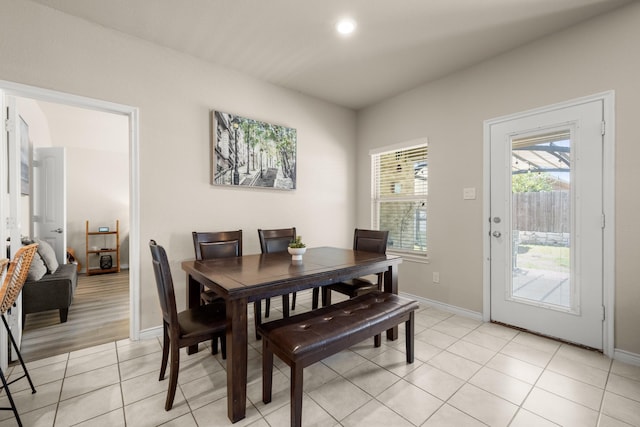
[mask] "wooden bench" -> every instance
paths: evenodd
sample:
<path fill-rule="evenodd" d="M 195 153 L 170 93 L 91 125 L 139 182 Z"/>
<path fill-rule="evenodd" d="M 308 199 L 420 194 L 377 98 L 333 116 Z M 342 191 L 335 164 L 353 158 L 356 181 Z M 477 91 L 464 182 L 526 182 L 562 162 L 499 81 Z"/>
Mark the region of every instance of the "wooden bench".
<path fill-rule="evenodd" d="M 263 341 L 263 403 L 270 403 L 272 396 L 272 375 L 274 354 L 291 367 L 291 426 L 301 427 L 302 413 L 303 381 L 303 369 L 327 357 L 350 347 L 368 338 L 375 336 L 374 347 L 381 346 L 381 333 L 405 321 L 406 345 L 406 363 L 414 363 L 414 312 L 418 307 L 417 302 L 393 294 L 375 291 L 345 301 L 309 312 L 260 325 L 258 329 Z"/>

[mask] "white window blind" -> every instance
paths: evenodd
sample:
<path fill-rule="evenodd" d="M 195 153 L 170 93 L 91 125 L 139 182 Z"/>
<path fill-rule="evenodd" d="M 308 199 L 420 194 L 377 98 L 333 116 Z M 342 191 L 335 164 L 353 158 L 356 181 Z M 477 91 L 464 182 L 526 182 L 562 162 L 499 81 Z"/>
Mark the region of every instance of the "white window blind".
<path fill-rule="evenodd" d="M 419 255 L 426 255 L 427 249 L 427 218 L 426 213 L 428 189 L 427 143 L 416 146 L 372 154 L 372 169 L 373 173 L 372 192 L 372 202 L 373 226 L 380 230 L 389 230 L 388 251 Z"/>

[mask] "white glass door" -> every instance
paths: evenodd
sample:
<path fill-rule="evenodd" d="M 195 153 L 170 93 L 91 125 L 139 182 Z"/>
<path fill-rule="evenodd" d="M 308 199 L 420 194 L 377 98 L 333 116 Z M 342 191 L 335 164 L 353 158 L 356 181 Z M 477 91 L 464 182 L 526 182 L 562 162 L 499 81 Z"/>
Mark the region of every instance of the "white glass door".
<path fill-rule="evenodd" d="M 602 101 L 592 101 L 582 104 L 523 116 L 491 125 L 491 215 L 490 219 L 491 273 L 491 319 L 497 321 L 602 350 L 603 291 L 602 256 L 603 245 L 602 170 Z"/>

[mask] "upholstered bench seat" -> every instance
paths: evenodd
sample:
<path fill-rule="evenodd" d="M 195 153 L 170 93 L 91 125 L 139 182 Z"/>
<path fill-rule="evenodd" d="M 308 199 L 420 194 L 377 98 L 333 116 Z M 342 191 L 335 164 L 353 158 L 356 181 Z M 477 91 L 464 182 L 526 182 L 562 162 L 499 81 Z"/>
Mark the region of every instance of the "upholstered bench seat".
<path fill-rule="evenodd" d="M 417 302 L 397 295 L 374 291 L 349 300 L 309 312 L 260 325 L 258 331 L 263 339 L 263 402 L 268 404 L 271 400 L 273 353 L 291 367 L 291 426 L 301 426 L 302 392 L 302 378 L 303 368 L 352 346 L 368 338 L 375 336 L 375 347 L 381 346 L 380 334 L 385 331 L 404 322 L 406 326 L 406 363 L 412 363 L 414 358 L 414 312 L 418 307 Z"/>

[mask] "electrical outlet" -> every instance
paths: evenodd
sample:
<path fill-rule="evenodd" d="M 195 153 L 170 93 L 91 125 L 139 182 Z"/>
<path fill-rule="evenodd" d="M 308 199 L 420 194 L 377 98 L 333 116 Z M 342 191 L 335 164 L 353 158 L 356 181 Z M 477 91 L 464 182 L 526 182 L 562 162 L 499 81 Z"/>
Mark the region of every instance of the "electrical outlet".
<path fill-rule="evenodd" d="M 440 279 L 439 272 L 433 272 L 433 283 L 440 283 Z"/>

